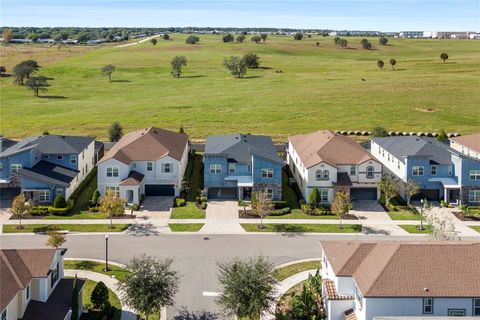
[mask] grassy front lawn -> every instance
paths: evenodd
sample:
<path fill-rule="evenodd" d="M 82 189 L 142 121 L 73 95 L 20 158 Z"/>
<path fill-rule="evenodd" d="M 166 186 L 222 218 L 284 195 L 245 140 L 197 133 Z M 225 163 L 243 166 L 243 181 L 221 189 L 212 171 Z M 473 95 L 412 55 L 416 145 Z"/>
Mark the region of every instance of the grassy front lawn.
<path fill-rule="evenodd" d="M 87 279 L 84 285 L 83 289 L 83 293 L 82 297 L 83 305 L 85 309 L 92 306 L 91 299 L 91 294 L 97 283 L 97 282 Z M 115 293 L 112 290 L 108 289 L 109 293 L 109 300 L 111 305 L 114 310 L 114 315 L 112 319 L 117 320 L 121 320 L 121 304 L 119 299 Z M 91 313 L 87 314 L 83 314 L 80 319 L 83 320 L 96 320 L 105 319 L 100 314 L 96 313 Z"/>
<path fill-rule="evenodd" d="M 476 231 L 480 233 L 480 226 L 471 226 L 469 227 Z"/>
<path fill-rule="evenodd" d="M 295 209 L 290 212 L 290 213 L 283 215 L 271 215 L 266 217 L 266 219 L 331 219 L 338 220 L 338 217 L 334 215 L 328 214 L 330 215 L 309 215 L 304 213 L 303 210 L 299 209 Z"/>
<path fill-rule="evenodd" d="M 126 275 L 130 274 L 130 272 L 124 268 L 115 265 L 109 264 L 109 271 L 104 272 L 105 264 L 100 262 L 85 260 L 70 260 L 66 259 L 64 262 L 65 269 L 86 270 L 95 272 L 103 274 L 110 276 L 114 276 L 117 280 L 122 281 Z"/>
<path fill-rule="evenodd" d="M 275 270 L 275 276 L 278 281 L 282 281 L 291 276 L 298 273 L 309 270 L 321 268 L 321 264 L 320 260 L 315 260 L 317 261 L 311 261 L 298 263 L 286 266 Z"/>
<path fill-rule="evenodd" d="M 409 233 L 416 234 L 427 234 L 431 233 L 431 230 L 429 225 L 424 224 L 424 230 L 419 230 L 420 225 L 400 225 L 400 227 Z"/>
<path fill-rule="evenodd" d="M 110 224 L 51 224 L 23 224 L 23 229 L 17 229 L 18 225 L 3 225 L 3 233 L 43 233 L 54 230 L 66 230 L 74 232 L 122 232 L 128 228 L 129 224 L 114 224 L 114 228 L 110 229 Z"/>
<path fill-rule="evenodd" d="M 172 208 L 171 219 L 205 219 L 205 211 L 200 209 L 196 207 L 195 203 L 191 202 L 187 202 L 186 206 Z"/>
<path fill-rule="evenodd" d="M 394 220 L 421 220 L 421 216 L 415 209 L 411 209 L 405 206 L 396 206 L 394 210 L 387 211 L 387 213 L 393 221 Z"/>
<path fill-rule="evenodd" d="M 60 220 L 71 219 L 75 220 L 80 219 L 108 219 L 107 215 L 101 212 L 79 211 L 81 212 L 74 213 L 67 215 L 50 215 L 42 217 L 42 219 L 47 220 Z"/>
<path fill-rule="evenodd" d="M 192 224 L 169 224 L 170 229 L 174 232 L 197 232 L 205 225 L 202 223 L 194 223 Z"/>
<path fill-rule="evenodd" d="M 290 232 L 307 233 L 305 232 L 318 233 L 358 233 L 362 231 L 362 226 L 357 224 L 344 224 L 342 229 L 340 229 L 338 224 L 264 224 L 265 229 L 259 229 L 259 224 L 241 224 L 245 231 L 250 232 L 277 232 L 281 233 Z"/>

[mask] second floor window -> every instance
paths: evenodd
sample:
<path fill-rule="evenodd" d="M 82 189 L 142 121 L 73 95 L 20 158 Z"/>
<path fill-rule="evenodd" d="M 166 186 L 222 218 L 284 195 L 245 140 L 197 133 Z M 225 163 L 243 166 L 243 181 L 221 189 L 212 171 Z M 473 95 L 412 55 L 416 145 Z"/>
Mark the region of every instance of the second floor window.
<path fill-rule="evenodd" d="M 0 162 L 0 171 L 4 170 L 3 169 L 3 163 Z"/>
<path fill-rule="evenodd" d="M 11 164 L 11 173 L 18 173 L 19 170 L 22 169 L 22 164 Z"/>
<path fill-rule="evenodd" d="M 247 166 L 247 170 L 250 174 L 251 172 L 251 166 L 249 163 Z"/>
<path fill-rule="evenodd" d="M 470 180 L 480 180 L 480 170 L 470 170 L 469 174 L 470 178 Z"/>
<path fill-rule="evenodd" d="M 366 178 L 372 179 L 373 177 L 374 179 L 374 167 L 372 166 L 368 166 L 366 169 Z"/>
<path fill-rule="evenodd" d="M 433 298 L 423 298 L 423 314 L 433 314 Z"/>
<path fill-rule="evenodd" d="M 107 177 L 118 177 L 119 173 L 119 172 L 118 168 L 114 167 L 107 167 Z"/>
<path fill-rule="evenodd" d="M 474 298 L 473 301 L 473 316 L 480 316 L 480 298 Z"/>
<path fill-rule="evenodd" d="M 72 164 L 76 164 L 77 162 L 77 156 L 75 155 L 70 155 L 70 163 Z"/>
<path fill-rule="evenodd" d="M 315 173 L 316 180 L 328 180 L 329 178 L 329 171 L 327 170 L 317 170 Z"/>
<path fill-rule="evenodd" d="M 149 171 L 153 171 L 153 162 L 147 162 L 146 165 L 146 170 Z"/>
<path fill-rule="evenodd" d="M 171 173 L 172 169 L 172 167 L 171 163 L 164 163 L 163 166 L 163 173 Z"/>
<path fill-rule="evenodd" d="M 211 164 L 210 167 L 210 173 L 213 174 L 221 174 L 222 172 L 222 165 L 220 164 Z"/>
<path fill-rule="evenodd" d="M 57 160 L 63 160 L 63 155 L 57 155 Z"/>
<path fill-rule="evenodd" d="M 436 165 L 432 165 L 430 168 L 430 175 L 435 176 L 437 173 L 437 167 Z"/>
<path fill-rule="evenodd" d="M 415 176 L 423 176 L 424 174 L 424 167 L 422 166 L 413 166 L 412 169 L 412 175 Z"/>
<path fill-rule="evenodd" d="M 261 171 L 261 177 L 264 178 L 273 178 L 273 169 L 269 168 L 262 168 Z"/>
<path fill-rule="evenodd" d="M 355 176 L 356 174 L 356 167 L 357 166 L 353 165 L 350 167 L 350 175 Z"/>
<path fill-rule="evenodd" d="M 231 173 L 235 173 L 236 169 L 236 165 L 233 163 L 229 163 L 228 166 L 228 172 Z"/>

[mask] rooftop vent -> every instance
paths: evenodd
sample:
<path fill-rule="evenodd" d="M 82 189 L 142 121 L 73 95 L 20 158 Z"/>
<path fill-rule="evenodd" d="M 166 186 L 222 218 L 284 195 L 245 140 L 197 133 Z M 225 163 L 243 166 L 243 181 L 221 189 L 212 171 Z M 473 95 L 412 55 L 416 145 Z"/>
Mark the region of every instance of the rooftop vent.
<path fill-rule="evenodd" d="M 152 131 L 156 134 L 158 134 L 158 132 L 156 130 Z"/>
<path fill-rule="evenodd" d="M 429 289 L 427 288 L 423 288 L 423 289 L 425 292 L 429 292 Z"/>

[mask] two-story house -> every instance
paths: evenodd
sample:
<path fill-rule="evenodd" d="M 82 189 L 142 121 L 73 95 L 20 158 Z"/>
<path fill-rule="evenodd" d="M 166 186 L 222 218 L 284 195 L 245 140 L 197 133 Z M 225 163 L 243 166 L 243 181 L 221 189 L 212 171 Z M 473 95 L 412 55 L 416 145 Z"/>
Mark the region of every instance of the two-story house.
<path fill-rule="evenodd" d="M 204 186 L 210 199 L 239 199 L 250 200 L 252 192 L 264 191 L 274 200 L 278 200 L 282 199 L 282 175 L 283 161 L 278 155 L 275 147 L 272 141 L 271 137 L 258 135 L 232 134 L 233 135 L 215 136 L 211 136 L 207 138 L 204 155 Z"/>
<path fill-rule="evenodd" d="M 414 181 L 420 186 L 420 192 L 411 199 L 415 200 L 424 199 L 434 201 L 444 200 L 453 203 L 480 203 L 480 192 L 476 191 L 480 188 L 480 160 L 459 152 L 445 144 L 432 138 L 424 137 L 407 136 L 401 137 L 393 137 L 373 138 L 371 142 L 371 152 L 384 166 L 385 171 L 391 173 L 403 182 Z M 400 196 L 405 199 L 404 184 L 400 184 Z"/>
<path fill-rule="evenodd" d="M 475 134 L 453 137 L 449 139 L 451 148 L 458 151 L 467 156 L 474 158 L 480 159 L 480 133 L 475 133 Z"/>
<path fill-rule="evenodd" d="M 0 254 L 0 320 L 35 320 L 39 319 L 54 320 L 70 319 L 72 298 L 73 279 L 64 279 L 64 255 L 67 249 L 1 249 Z M 85 281 L 77 278 L 78 302 L 78 315 L 82 315 L 82 292 Z"/>
<path fill-rule="evenodd" d="M 421 317 L 480 316 L 480 261 L 480 243 L 454 242 L 370 242 L 348 241 L 321 241 L 322 254 L 321 271 L 323 288 L 322 292 L 325 309 L 328 320 L 342 320 L 347 319 L 370 320 L 385 317 Z"/>
<path fill-rule="evenodd" d="M 318 189 L 321 203 L 328 204 L 332 203 L 336 192 L 341 190 L 348 192 L 353 200 L 377 200 L 379 196 L 378 182 L 380 181 L 382 172 L 382 165 L 366 150 L 358 143 L 348 137 L 328 131 L 318 131 L 313 133 L 288 137 L 287 162 L 305 200 L 308 200 L 309 195 L 314 188 Z"/>
<path fill-rule="evenodd" d="M 68 198 L 95 166 L 95 141 L 94 137 L 50 135 L 43 135 L 24 139 L 0 153 L 0 181 L 3 187 L 20 187 L 25 196 L 35 203 L 52 202 L 56 196 L 60 194 Z"/>
<path fill-rule="evenodd" d="M 138 204 L 142 196 L 176 196 L 180 194 L 181 185 L 188 160 L 189 144 L 187 135 L 153 127 L 143 129 L 128 133 L 119 140 L 105 155 L 98 163 L 98 191 L 103 195 L 107 189 L 114 191 L 129 204 Z"/>

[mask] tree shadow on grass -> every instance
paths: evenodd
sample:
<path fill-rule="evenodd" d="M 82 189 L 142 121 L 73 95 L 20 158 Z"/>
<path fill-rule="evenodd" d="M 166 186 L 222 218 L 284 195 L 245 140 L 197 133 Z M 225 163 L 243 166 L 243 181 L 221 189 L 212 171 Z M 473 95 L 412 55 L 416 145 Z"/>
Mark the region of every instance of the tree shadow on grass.
<path fill-rule="evenodd" d="M 218 314 L 207 311 L 197 311 L 191 312 L 184 306 L 178 310 L 178 314 L 173 317 L 173 320 L 216 320 L 220 319 Z"/>
<path fill-rule="evenodd" d="M 269 67 L 262 66 L 258 67 L 258 69 L 269 70 L 273 68 L 270 67 Z"/>
<path fill-rule="evenodd" d="M 305 229 L 301 226 L 289 224 L 275 224 L 277 225 L 273 225 L 273 228 L 274 232 L 280 233 L 285 236 L 290 237 L 294 237 L 302 235 L 305 231 Z"/>
<path fill-rule="evenodd" d="M 258 78 L 262 78 L 262 76 L 245 76 L 241 78 L 244 79 L 251 79 Z"/>
<path fill-rule="evenodd" d="M 112 84 L 113 82 L 118 83 L 128 83 L 133 82 L 129 80 L 125 80 L 119 79 L 121 80 L 111 80 Z"/>
<path fill-rule="evenodd" d="M 55 225 L 45 225 L 47 226 L 37 227 L 33 228 L 33 233 L 43 234 L 47 233 L 51 231 L 57 231 L 60 229 Z"/>
<path fill-rule="evenodd" d="M 202 78 L 207 76 L 205 75 L 190 75 L 188 76 L 182 76 L 179 78 L 188 78 L 186 79 L 191 78 Z"/>
<path fill-rule="evenodd" d="M 40 96 L 37 98 L 50 99 L 66 99 L 68 98 L 64 96 L 54 95 L 42 95 L 44 96 Z"/>
<path fill-rule="evenodd" d="M 95 262 L 87 260 L 84 260 L 80 261 L 73 261 L 75 270 L 76 269 L 85 270 L 92 270 L 96 264 Z"/>

